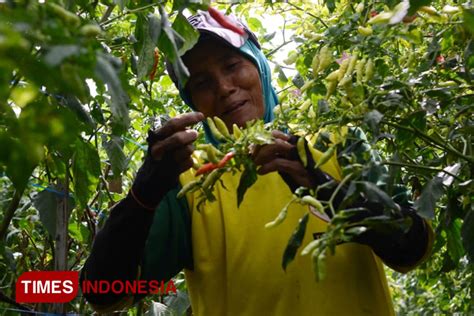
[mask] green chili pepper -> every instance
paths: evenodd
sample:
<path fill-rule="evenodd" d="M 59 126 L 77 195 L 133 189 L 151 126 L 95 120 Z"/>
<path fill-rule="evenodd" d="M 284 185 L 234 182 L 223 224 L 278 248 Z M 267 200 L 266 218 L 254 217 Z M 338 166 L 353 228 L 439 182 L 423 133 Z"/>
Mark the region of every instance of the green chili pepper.
<path fill-rule="evenodd" d="M 304 137 L 300 137 L 297 142 L 297 149 L 299 156 L 300 159 L 304 167 L 306 168 L 307 164 L 307 159 L 305 145 L 305 141 Z"/>
<path fill-rule="evenodd" d="M 227 127 L 224 121 L 218 117 L 216 117 L 218 116 L 214 117 L 214 121 L 216 126 L 219 131 L 224 137 L 229 138 L 231 137 Z"/>
<path fill-rule="evenodd" d="M 207 176 L 202 185 L 202 188 L 205 189 L 210 188 L 218 179 L 222 173 L 222 171 L 218 169 L 214 169 L 208 176 Z M 217 168 L 217 166 L 215 167 Z"/>
<path fill-rule="evenodd" d="M 226 138 L 217 128 L 213 120 L 209 117 L 207 117 L 207 122 L 209 127 L 211 131 L 211 132 L 216 139 L 220 141 L 224 141 Z"/>
<path fill-rule="evenodd" d="M 316 199 L 313 197 L 309 195 L 305 196 L 300 200 L 304 203 L 313 206 L 318 212 L 323 213 L 324 213 L 324 208 L 322 204 Z"/>
<path fill-rule="evenodd" d="M 186 193 L 195 191 L 196 190 L 199 188 L 199 183 L 201 182 L 196 180 L 188 183 L 181 188 L 177 195 L 177 198 L 179 198 L 183 197 Z"/>
<path fill-rule="evenodd" d="M 233 127 L 233 135 L 235 139 L 240 139 L 243 134 L 239 127 L 234 123 L 232 127 Z"/>
<path fill-rule="evenodd" d="M 336 146 L 333 146 L 326 150 L 326 151 L 321 157 L 315 166 L 315 169 L 318 168 L 323 165 L 331 159 L 335 152 L 336 148 Z"/>

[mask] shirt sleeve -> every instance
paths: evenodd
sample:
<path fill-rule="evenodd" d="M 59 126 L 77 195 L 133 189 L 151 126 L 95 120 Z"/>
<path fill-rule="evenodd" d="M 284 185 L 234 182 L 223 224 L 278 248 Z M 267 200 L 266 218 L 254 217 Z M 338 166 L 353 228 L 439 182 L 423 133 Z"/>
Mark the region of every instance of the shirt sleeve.
<path fill-rule="evenodd" d="M 179 187 L 170 191 L 160 203 L 156 211 L 146 244 L 141 270 L 141 279 L 150 280 L 167 281 L 174 276 L 184 268 L 192 269 L 193 265 L 191 241 L 191 219 L 188 205 L 185 198 L 175 198 L 181 187 Z"/>

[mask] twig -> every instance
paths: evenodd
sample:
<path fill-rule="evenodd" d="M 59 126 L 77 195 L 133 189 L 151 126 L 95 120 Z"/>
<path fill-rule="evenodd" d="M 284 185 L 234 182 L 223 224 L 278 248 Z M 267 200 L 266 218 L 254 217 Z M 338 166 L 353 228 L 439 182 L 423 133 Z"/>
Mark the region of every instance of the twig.
<path fill-rule="evenodd" d="M 103 27 L 115 21 L 116 20 L 120 19 L 129 14 L 139 12 L 147 9 L 153 7 L 158 6 L 162 4 L 161 0 L 160 2 L 158 2 L 150 4 L 134 9 L 130 10 L 126 10 L 125 12 L 106 21 L 102 23 L 100 23 L 100 26 Z"/>
<path fill-rule="evenodd" d="M 292 41 L 286 41 L 284 42 L 280 45 L 265 55 L 268 57 L 270 57 L 271 56 L 283 47 L 290 43 L 294 42 Z"/>
<path fill-rule="evenodd" d="M 302 11 L 312 17 L 316 19 L 326 28 L 328 28 L 328 25 L 319 17 L 311 13 L 296 5 L 290 2 L 288 2 L 286 3 L 298 10 Z"/>
<path fill-rule="evenodd" d="M 16 210 L 18 208 L 24 189 L 20 192 L 16 190 L 15 191 L 11 201 L 6 211 L 5 211 L 3 220 L 0 226 L 0 242 L 4 240 L 5 237 L 8 230 L 8 228 Z"/>
<path fill-rule="evenodd" d="M 106 21 L 109 17 L 113 11 L 115 7 L 115 4 L 112 4 L 108 6 L 107 9 L 99 22 L 99 24 L 103 24 L 102 23 L 106 22 Z"/>
<path fill-rule="evenodd" d="M 331 217 L 332 219 L 335 215 L 336 214 L 333 203 L 336 196 L 341 189 L 350 179 L 353 175 L 353 173 L 350 173 L 341 181 L 333 192 L 328 202 L 331 212 Z"/>
<path fill-rule="evenodd" d="M 390 161 L 383 161 L 382 164 L 386 165 L 390 165 L 404 167 L 416 169 L 426 170 L 436 172 L 442 172 L 450 176 L 454 177 L 457 181 L 462 181 L 462 179 L 457 176 L 456 175 L 441 168 L 426 166 L 414 164 L 410 164 L 398 162 Z"/>

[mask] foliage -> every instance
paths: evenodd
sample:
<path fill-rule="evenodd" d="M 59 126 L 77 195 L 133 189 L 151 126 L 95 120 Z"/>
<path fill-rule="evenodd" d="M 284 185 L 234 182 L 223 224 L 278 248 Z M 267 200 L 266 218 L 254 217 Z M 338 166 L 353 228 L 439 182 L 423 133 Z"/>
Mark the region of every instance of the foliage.
<path fill-rule="evenodd" d="M 353 187 L 353 192 L 364 190 L 369 197 L 380 190 L 392 201 L 401 202 L 397 183 L 410 188 L 409 194 L 420 214 L 432 220 L 436 238 L 432 257 L 416 271 L 407 275 L 389 274 L 397 311 L 401 314 L 471 312 L 470 291 L 452 291 L 457 288 L 472 289 L 472 262 L 474 255 L 473 128 L 474 10 L 471 3 L 415 1 L 353 2 L 328 0 L 319 4 L 305 1 L 240 3 L 221 7 L 245 19 L 261 40 L 264 51 L 271 60 L 280 101 L 278 127 L 297 134 L 319 134 L 317 149 L 323 152 L 329 147 L 347 141 L 340 127 L 357 125 L 366 132 L 370 146 L 362 153 L 337 151 L 343 166 L 343 176 L 355 177 L 366 184 Z M 144 134 L 160 118 L 187 111 L 165 71 L 164 58 L 173 61 L 173 70 L 182 81 L 186 81 L 187 71 L 179 56 L 195 43 L 197 34 L 186 22 L 183 13 L 208 8 L 208 1 L 100 1 L 57 2 L 9 1 L 0 4 L 0 144 L 0 205 L 0 269 L 2 293 L 14 298 L 14 283 L 23 271 L 56 269 L 55 260 L 62 251 L 67 255 L 67 269 L 79 270 L 86 258 L 96 231 L 101 227 L 110 207 L 126 194 L 143 155 Z M 69 215 L 67 249 L 58 247 L 57 215 L 61 211 Z M 89 313 L 89 308 L 80 297 L 67 306 L 68 311 Z M 261 16 L 281 18 L 282 29 L 276 31 L 261 22 Z M 164 302 L 155 296 L 142 303 L 135 312 L 145 309 L 156 310 L 151 300 Z M 370 163 L 367 156 L 373 149 L 380 153 L 380 159 Z M 32 309 L 51 312 L 51 306 L 36 305 Z"/>

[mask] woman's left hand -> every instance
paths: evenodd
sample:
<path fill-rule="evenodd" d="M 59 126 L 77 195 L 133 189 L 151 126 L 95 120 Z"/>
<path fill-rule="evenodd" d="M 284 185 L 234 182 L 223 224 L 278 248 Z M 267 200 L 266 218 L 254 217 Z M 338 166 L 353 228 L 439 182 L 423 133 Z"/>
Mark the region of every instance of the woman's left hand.
<path fill-rule="evenodd" d="M 297 136 L 291 136 L 280 131 L 273 131 L 272 134 L 275 139 L 275 143 L 258 147 L 253 154 L 254 161 L 259 167 L 257 172 L 261 175 L 276 171 L 280 173 L 285 181 L 293 191 L 300 186 L 310 188 L 314 187 L 318 184 L 315 180 L 313 174 L 305 168 L 299 158 L 296 146 Z"/>

